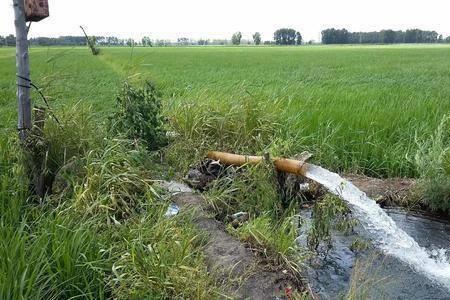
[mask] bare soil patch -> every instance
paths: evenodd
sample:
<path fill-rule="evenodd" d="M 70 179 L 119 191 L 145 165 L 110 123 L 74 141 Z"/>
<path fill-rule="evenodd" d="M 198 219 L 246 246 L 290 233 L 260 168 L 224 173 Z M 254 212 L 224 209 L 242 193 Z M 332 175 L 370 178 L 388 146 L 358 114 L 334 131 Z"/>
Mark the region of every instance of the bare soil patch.
<path fill-rule="evenodd" d="M 296 281 L 288 272 L 284 272 L 273 266 L 266 265 L 249 249 L 237 239 L 226 232 L 223 224 L 216 220 L 207 212 L 205 202 L 201 195 L 190 193 L 180 193 L 173 196 L 173 201 L 183 210 L 192 209 L 196 210 L 194 224 L 203 232 L 209 236 L 209 242 L 205 248 L 205 253 L 208 269 L 215 274 L 229 296 L 235 299 L 287 299 L 287 295 L 298 287 Z"/>
<path fill-rule="evenodd" d="M 414 194 L 414 190 L 416 186 L 416 180 L 408 178 L 395 178 L 381 179 L 369 177 L 363 175 L 345 174 L 342 176 L 350 181 L 361 190 L 365 192 L 370 197 L 377 201 L 381 206 L 408 206 L 409 201 L 412 197 L 416 197 Z"/>

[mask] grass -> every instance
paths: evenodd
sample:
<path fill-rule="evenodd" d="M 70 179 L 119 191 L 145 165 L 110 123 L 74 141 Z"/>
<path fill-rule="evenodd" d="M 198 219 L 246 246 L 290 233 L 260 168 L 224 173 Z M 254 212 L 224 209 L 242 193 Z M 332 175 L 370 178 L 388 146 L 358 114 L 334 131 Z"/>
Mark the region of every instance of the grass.
<path fill-rule="evenodd" d="M 212 104 L 216 110 L 226 109 L 227 105 L 252 97 L 256 106 L 280 103 L 282 109 L 276 120 L 282 126 L 276 136 L 296 140 L 295 146 L 286 154 L 291 155 L 305 149 L 315 154 L 316 161 L 336 170 L 357 170 L 371 175 L 388 176 L 418 176 L 417 169 L 409 157 L 413 157 L 417 149 L 414 139 L 415 134 L 424 135 L 432 132 L 449 106 L 447 99 L 449 93 L 448 82 L 449 52 L 447 47 L 402 46 L 384 47 L 366 47 L 241 48 L 209 48 L 135 49 L 133 58 L 140 72 L 148 72 L 171 99 L 168 106 L 171 112 L 178 105 L 183 106 L 187 103 L 195 103 L 198 108 Z M 105 55 L 115 59 L 130 58 L 122 49 L 115 49 Z"/>
<path fill-rule="evenodd" d="M 382 299 L 388 299 L 389 297 L 383 293 L 373 291 L 374 287 L 380 284 L 390 284 L 393 278 L 386 277 L 382 277 L 380 273 L 384 263 L 384 261 L 380 261 L 378 254 L 374 253 L 364 259 L 360 258 L 356 260 L 351 276 L 349 289 L 345 297 L 341 297 L 342 299 L 353 300 L 373 298 Z"/>
<path fill-rule="evenodd" d="M 298 234 L 295 222 L 295 216 L 290 217 L 278 222 L 274 222 L 270 215 L 264 214 L 251 220 L 236 229 L 229 226 L 228 230 L 253 247 L 255 251 L 268 260 L 275 260 L 271 263 L 277 266 L 282 266 L 297 276 L 301 274 L 302 268 L 300 265 L 304 258 L 302 255 L 306 256 L 302 251 L 295 241 Z"/>
<path fill-rule="evenodd" d="M 152 78 L 163 92 L 168 115 L 173 118 L 184 118 L 177 113 L 199 110 L 206 116 L 211 117 L 207 110 L 213 107 L 213 116 L 220 117 L 232 106 L 241 111 L 248 101 L 254 107 L 265 106 L 261 119 L 272 113 L 270 106 L 274 103 L 280 108 L 273 123 L 279 124 L 275 135 L 283 140 L 295 140 L 294 146 L 284 154 L 289 155 L 308 150 L 314 154 L 317 162 L 335 170 L 358 171 L 371 175 L 386 176 L 419 176 L 413 158 L 418 148 L 414 138 L 416 135 L 424 137 L 434 132 L 445 112 L 449 110 L 449 78 L 450 52 L 447 46 L 398 45 L 392 46 L 276 47 L 244 47 L 136 48 L 132 51 L 128 48 L 105 49 L 100 57 L 93 57 L 83 48 L 35 48 L 31 51 L 32 75 L 35 80 L 53 100 L 51 105 L 60 107 L 74 101 L 89 103 L 102 118 L 111 110 L 111 102 L 123 77 Z M 1 105 L 0 114 L 5 120 L 1 126 L 14 127 L 14 75 L 13 49 L 0 49 L 0 97 Z M 189 127 L 181 127 L 183 120 L 178 120 L 176 125 L 182 135 L 188 135 Z M 245 137 L 237 137 L 226 145 L 216 144 L 230 149 Z M 198 134 L 209 141 L 209 132 L 203 128 Z M 197 127 L 204 127 L 201 118 Z"/>
<path fill-rule="evenodd" d="M 0 254 L 2 258 L 0 265 L 0 298 L 5 299 L 127 299 L 133 298 L 164 299 L 181 298 L 212 299 L 223 293 L 207 270 L 202 250 L 206 240 L 192 225 L 192 215 L 187 213 L 170 218 L 164 216 L 170 201 L 152 185 L 152 179 L 149 171 L 142 167 L 152 165 L 149 153 L 135 141 L 104 136 L 104 130 L 98 130 L 88 108 L 76 106 L 67 112 L 59 111 L 62 127 L 55 125 L 51 120 L 47 120 L 46 133 L 50 147 L 46 157 L 56 175 L 54 193 L 46 197 L 45 201 L 38 203 L 28 193 L 28 180 L 24 163 L 15 138 L 3 136 L 0 142 Z"/>
<path fill-rule="evenodd" d="M 449 117 L 445 115 L 434 133 L 428 137 L 417 141 L 419 148 L 415 157 L 416 165 L 421 174 L 419 184 L 418 192 L 422 198 L 420 202 L 433 210 L 442 212 L 450 216 L 450 152 Z"/>
<path fill-rule="evenodd" d="M 336 171 L 361 172 L 369 175 L 422 177 L 425 183 L 435 175 L 426 172 L 426 164 L 434 165 L 444 180 L 443 187 L 432 193 L 435 197 L 426 201 L 434 203 L 448 187 L 448 131 L 441 121 L 450 108 L 450 50 L 449 46 L 389 46 L 273 47 L 109 48 L 95 58 L 84 48 L 33 48 L 30 55 L 32 78 L 48 97 L 54 112 L 62 121 L 62 128 L 48 120 L 46 127 L 49 147 L 48 168 L 56 175 L 54 195 L 38 205 L 27 193 L 28 182 L 15 137 L 16 112 L 14 51 L 8 47 L 0 49 L 0 239 L 0 255 L 5 258 L 0 265 L 0 298 L 179 298 L 212 299 L 221 294 L 221 290 L 206 269 L 202 251 L 206 239 L 193 228 L 188 214 L 168 219 L 162 216 L 169 202 L 151 185 L 156 176 L 165 176 L 153 159 L 156 155 L 148 151 L 137 141 L 107 134 L 106 127 L 108 118 L 115 109 L 114 102 L 124 80 L 132 83 L 152 79 L 160 91 L 164 115 L 169 122 L 166 129 L 171 133 L 171 142 L 161 153 L 161 160 L 177 170 L 184 170 L 212 149 L 249 153 L 293 156 L 306 150 L 314 154 L 314 161 Z M 238 229 L 237 235 L 262 249 L 277 263 L 290 265 L 296 271 L 294 232 L 288 216 L 289 203 L 281 203 L 277 193 L 274 174 L 263 165 L 236 173 L 233 182 L 218 181 L 207 197 L 220 219 L 240 210 L 250 212 L 251 221 Z M 327 220 L 335 212 L 325 204 L 323 222 L 319 222 L 317 235 L 326 238 L 331 226 Z M 34 91 L 32 96 L 35 103 L 43 104 Z"/>

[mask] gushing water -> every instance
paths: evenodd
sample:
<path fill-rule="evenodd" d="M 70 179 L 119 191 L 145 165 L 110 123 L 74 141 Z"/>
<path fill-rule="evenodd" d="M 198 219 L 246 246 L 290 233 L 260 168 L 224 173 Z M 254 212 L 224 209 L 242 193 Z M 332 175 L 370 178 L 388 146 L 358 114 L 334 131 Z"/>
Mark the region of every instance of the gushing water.
<path fill-rule="evenodd" d="M 305 164 L 305 176 L 310 179 L 320 183 L 332 193 L 338 196 L 348 203 L 355 215 L 360 221 L 362 225 L 369 233 L 371 239 L 375 245 L 387 254 L 394 256 L 412 267 L 412 268 L 444 286 L 450 290 L 450 263 L 446 260 L 444 249 L 429 254 L 425 248 L 419 246 L 417 242 L 405 232 L 397 226 L 395 222 L 381 209 L 375 201 L 371 199 L 350 182 L 344 179 L 337 174 L 315 165 L 309 164 Z"/>

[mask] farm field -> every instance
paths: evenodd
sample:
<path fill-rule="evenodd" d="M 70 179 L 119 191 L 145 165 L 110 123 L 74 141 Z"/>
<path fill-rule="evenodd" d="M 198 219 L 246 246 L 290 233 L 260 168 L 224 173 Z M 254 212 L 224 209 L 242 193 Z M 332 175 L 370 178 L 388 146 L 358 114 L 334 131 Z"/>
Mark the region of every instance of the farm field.
<path fill-rule="evenodd" d="M 31 79 L 41 88 L 60 124 L 51 117 L 47 117 L 43 132 L 31 135 L 37 141 L 31 151 L 19 151 L 16 127 L 17 115 L 14 48 L 0 48 L 0 256 L 5 258 L 0 263 L 0 298 L 73 299 L 215 299 L 236 291 L 232 278 L 219 278 L 208 267 L 207 236 L 195 223 L 195 208 L 168 217 L 167 210 L 174 199 L 158 183 L 160 179 L 181 180 L 189 167 L 203 159 L 208 150 L 293 157 L 305 151 L 313 154 L 312 161 L 337 172 L 363 174 L 375 177 L 418 177 L 417 197 L 405 199 L 404 207 L 420 206 L 446 214 L 450 213 L 450 140 L 447 116 L 450 110 L 450 46 L 440 45 L 375 46 L 230 47 L 102 48 L 99 56 L 93 56 L 86 47 L 30 48 Z M 308 200 L 283 187 L 271 166 L 261 164 L 217 178 L 199 198 L 211 221 L 228 224 L 225 234 L 232 235 L 236 243 L 249 243 L 255 253 L 264 253 L 264 264 L 295 279 L 303 273 L 307 253 L 330 241 L 333 229 L 353 230 L 355 223 L 348 206 L 337 197 L 326 194 Z M 308 232 L 308 245 L 297 244 L 304 201 L 314 201 L 312 225 Z M 356 271 L 355 279 L 341 281 L 340 296 L 355 299 L 359 293 L 353 289 L 361 282 Z M 35 173 L 48 180 L 48 193 L 43 198 L 30 194 Z M 296 299 L 308 299 L 312 292 L 298 282 L 293 285 Z M 246 212 L 249 219 L 234 226 L 228 218 L 237 212 Z M 31 97 L 35 105 L 46 106 L 34 89 Z M 407 295 L 418 291 L 428 293 L 425 288 L 418 286 Z M 362 240 L 356 240 L 363 249 L 368 242 Z M 414 271 L 410 277 L 421 280 Z"/>
<path fill-rule="evenodd" d="M 292 144 L 283 154 L 292 155 L 307 149 L 314 154 L 316 162 L 338 171 L 355 171 L 377 176 L 418 176 L 417 171 L 412 160 L 417 150 L 417 143 L 431 135 L 450 108 L 450 47 L 444 46 L 398 45 L 394 46 L 366 46 L 250 47 L 128 48 L 105 48 L 100 57 L 92 57 L 85 48 L 31 48 L 32 79 L 46 92 L 55 110 L 77 102 L 92 106 L 100 119 L 107 114 L 123 80 L 151 79 L 160 89 L 169 115 L 182 105 L 202 107 L 204 114 L 224 114 L 236 104 L 235 109 L 247 102 L 253 107 L 264 107 L 268 114 L 274 113 L 270 106 L 275 103 L 277 114 L 270 119 L 277 127 L 276 137 Z M 14 77 L 14 49 L 0 49 L 0 92 L 2 127 L 12 128 L 15 124 Z M 254 151 L 264 151 L 264 144 L 260 147 L 250 147 Z"/>

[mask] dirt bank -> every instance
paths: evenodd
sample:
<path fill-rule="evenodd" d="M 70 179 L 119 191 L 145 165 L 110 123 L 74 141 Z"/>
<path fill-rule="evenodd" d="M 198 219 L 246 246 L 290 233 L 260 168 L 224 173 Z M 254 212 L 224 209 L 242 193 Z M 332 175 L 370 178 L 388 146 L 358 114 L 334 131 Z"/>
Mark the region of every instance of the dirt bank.
<path fill-rule="evenodd" d="M 274 266 L 264 264 L 255 254 L 248 249 L 238 240 L 226 232 L 224 225 L 216 220 L 207 212 L 205 201 L 201 195 L 187 192 L 174 194 L 173 200 L 182 210 L 195 209 L 195 216 L 194 224 L 203 232 L 208 235 L 209 241 L 204 251 L 209 271 L 215 274 L 229 296 L 235 299 L 289 299 L 289 295 L 294 291 L 300 288 L 299 283 L 299 279 L 293 277 L 287 272 Z"/>

